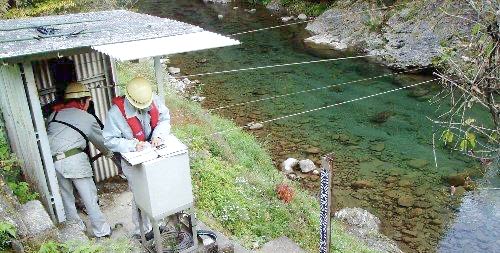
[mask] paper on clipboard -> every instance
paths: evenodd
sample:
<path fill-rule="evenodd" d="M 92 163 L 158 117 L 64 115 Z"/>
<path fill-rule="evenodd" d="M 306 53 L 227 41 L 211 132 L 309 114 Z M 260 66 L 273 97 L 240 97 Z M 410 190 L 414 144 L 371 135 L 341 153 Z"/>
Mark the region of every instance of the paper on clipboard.
<path fill-rule="evenodd" d="M 163 141 L 163 145 L 158 148 L 154 148 L 150 146 L 143 151 L 133 152 L 127 152 L 121 153 L 122 157 L 131 165 L 135 165 L 150 161 L 158 158 L 159 157 L 166 157 L 186 152 L 188 147 L 185 145 L 173 135 L 168 135 Z"/>

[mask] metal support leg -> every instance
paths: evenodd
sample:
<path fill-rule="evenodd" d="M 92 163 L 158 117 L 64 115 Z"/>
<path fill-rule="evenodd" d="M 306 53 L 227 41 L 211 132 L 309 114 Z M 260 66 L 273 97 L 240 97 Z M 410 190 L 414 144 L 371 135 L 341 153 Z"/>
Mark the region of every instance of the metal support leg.
<path fill-rule="evenodd" d="M 144 221 L 142 212 L 140 208 L 138 208 L 138 213 L 139 223 L 141 239 L 141 243 L 144 248 L 147 248 L 147 244 L 145 235 L 144 226 Z"/>
<path fill-rule="evenodd" d="M 152 223 L 154 234 L 154 238 L 156 246 L 157 253 L 163 253 L 162 242 L 162 240 L 159 227 L 158 221 L 154 219 L 152 219 Z"/>

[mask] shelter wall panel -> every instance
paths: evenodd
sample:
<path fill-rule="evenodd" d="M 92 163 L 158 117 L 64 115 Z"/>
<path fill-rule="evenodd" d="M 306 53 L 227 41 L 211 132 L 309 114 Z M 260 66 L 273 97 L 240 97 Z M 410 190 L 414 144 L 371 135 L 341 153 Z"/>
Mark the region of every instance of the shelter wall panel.
<path fill-rule="evenodd" d="M 34 128 L 32 117 L 28 104 L 27 96 L 21 74 L 20 68 L 16 65 L 0 66 L 0 102 L 8 133 L 9 140 L 13 151 L 21 161 L 20 161 L 22 169 L 27 181 L 31 184 L 40 195 L 51 217 L 55 220 L 55 215 L 52 207 L 47 206 L 53 202 L 49 192 L 41 158 L 39 153 L 37 135 Z"/>
<path fill-rule="evenodd" d="M 107 113 L 111 106 L 111 101 L 114 96 L 114 87 L 110 87 L 111 80 L 107 80 L 107 71 L 105 58 L 100 52 L 92 52 L 69 57 L 74 60 L 77 67 L 77 76 L 78 80 L 90 88 L 94 102 L 96 114 L 100 120 L 104 122 Z M 100 157 L 94 164 L 94 170 L 96 181 L 98 182 L 111 177 L 118 175 L 118 170 L 112 161 L 104 157 Z M 91 144 L 91 153 L 93 157 L 100 152 Z"/>

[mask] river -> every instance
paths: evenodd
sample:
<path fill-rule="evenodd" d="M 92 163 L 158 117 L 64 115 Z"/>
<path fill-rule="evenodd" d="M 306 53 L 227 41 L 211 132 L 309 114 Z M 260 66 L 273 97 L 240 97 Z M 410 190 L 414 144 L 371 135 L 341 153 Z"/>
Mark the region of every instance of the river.
<path fill-rule="evenodd" d="M 444 148 L 439 138 L 443 130 L 433 126 L 426 116 L 433 118 L 446 110 L 446 104 L 438 110 L 427 101 L 441 89 L 435 82 L 416 89 L 405 90 L 296 116 L 266 124 L 262 130 L 253 132 L 272 154 L 277 167 L 286 158 L 310 159 L 319 164 L 320 155 L 333 152 L 336 158 L 333 195 L 335 211 L 343 207 L 363 207 L 382 219 L 383 233 L 394 239 L 405 252 L 448 252 L 461 242 L 467 231 L 471 248 L 486 252 L 498 249 L 498 232 L 477 236 L 474 230 L 456 230 L 470 225 L 464 221 L 483 206 L 492 208 L 481 217 L 481 222 L 498 216 L 498 208 L 490 207 L 498 204 L 498 191 L 468 192 L 464 198 L 450 195 L 450 188 L 443 178 L 451 174 L 467 171 L 474 179 L 482 178 L 480 163 Z M 393 73 L 388 69 L 363 58 L 208 76 L 198 78 L 205 85 L 195 91 L 206 98 L 202 105 L 209 109 L 285 94 Z M 183 74 L 191 74 L 258 66 L 316 60 L 326 57 L 342 57 L 347 55 L 326 50 L 310 50 L 302 42 L 304 26 L 299 25 L 236 36 L 243 43 L 238 46 L 171 56 L 171 64 L 182 69 Z M 392 76 L 311 91 L 213 111 L 243 125 L 330 105 L 428 80 L 430 76 L 409 74 Z M 207 4 L 197 0 L 166 0 L 162 1 L 140 1 L 138 5 L 141 12 L 187 22 L 221 34 L 229 34 L 282 24 L 279 18 L 260 6 L 239 4 L 237 10 L 230 6 Z M 297 174 L 298 179 L 311 194 L 316 194 L 318 187 L 318 176 Z M 435 136 L 436 163 L 433 154 L 433 132 Z M 486 113 L 478 112 L 475 117 L 487 117 Z M 256 14 L 244 11 L 256 7 Z M 489 224 L 498 230 L 497 222 Z"/>

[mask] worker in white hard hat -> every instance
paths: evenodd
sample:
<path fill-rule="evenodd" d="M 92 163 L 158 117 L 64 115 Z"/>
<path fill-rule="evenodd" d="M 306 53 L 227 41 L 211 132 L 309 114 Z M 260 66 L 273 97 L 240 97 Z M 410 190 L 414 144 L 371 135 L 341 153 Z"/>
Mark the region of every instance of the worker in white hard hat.
<path fill-rule="evenodd" d="M 108 112 L 103 132 L 105 144 L 111 151 L 121 153 L 128 152 L 141 151 L 148 146 L 159 147 L 170 133 L 170 118 L 169 111 L 165 105 L 153 92 L 152 84 L 144 78 L 140 77 L 136 77 L 127 84 L 125 90 L 125 96 L 113 98 L 113 105 Z M 135 228 L 133 232 L 137 237 L 140 233 L 139 220 L 139 213 L 135 204 L 135 199 L 132 202 L 132 217 Z M 152 227 L 149 219 L 145 218 L 143 227 L 148 240 L 153 237 Z M 126 177 L 130 177 L 132 168 L 123 158 L 121 163 L 123 172 Z M 133 192 L 134 186 L 129 179 L 129 187 Z"/>
<path fill-rule="evenodd" d="M 85 231 L 85 226 L 78 214 L 75 205 L 75 198 L 73 192 L 73 187 L 76 188 L 86 208 L 91 223 L 92 231 L 95 237 L 108 237 L 111 233 L 111 229 L 99 207 L 98 202 L 97 189 L 93 179 L 93 171 L 87 154 L 85 151 L 88 147 L 88 142 L 92 142 L 101 152 L 107 155 L 113 154 L 105 146 L 101 128 L 96 118 L 87 112 L 91 102 L 91 94 L 88 88 L 84 85 L 80 83 L 70 83 L 65 90 L 63 103 L 56 104 L 53 108 L 54 112 L 48 118 L 48 127 L 47 131 L 57 177 L 67 220 L 75 222 Z"/>

